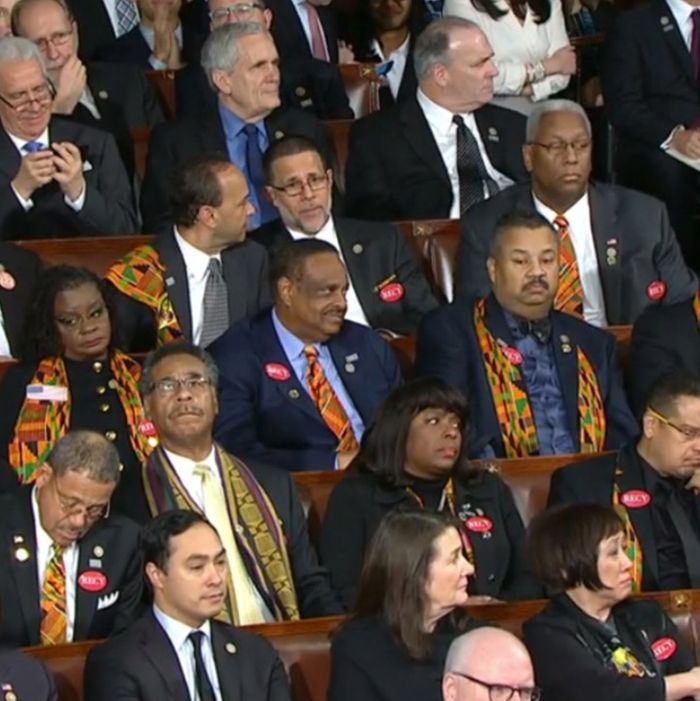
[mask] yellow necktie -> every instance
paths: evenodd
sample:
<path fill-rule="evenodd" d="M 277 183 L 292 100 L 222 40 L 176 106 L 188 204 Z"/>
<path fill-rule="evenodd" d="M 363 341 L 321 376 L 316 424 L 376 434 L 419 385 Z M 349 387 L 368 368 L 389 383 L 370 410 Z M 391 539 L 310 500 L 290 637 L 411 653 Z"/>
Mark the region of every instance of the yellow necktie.
<path fill-rule="evenodd" d="M 255 594 L 253 585 L 237 545 L 234 534 L 235 523 L 231 523 L 231 518 L 235 519 L 235 513 L 230 517 L 222 487 L 215 478 L 209 466 L 205 464 L 196 464 L 194 470 L 194 474 L 202 479 L 204 506 L 204 514 L 217 531 L 226 552 L 231 581 L 235 589 L 232 595 L 236 608 L 238 625 L 248 625 L 266 622 Z"/>
<path fill-rule="evenodd" d="M 42 616 L 40 627 L 41 645 L 55 645 L 65 643 L 67 635 L 66 586 L 65 566 L 63 560 L 64 547 L 54 543 L 52 547 L 53 553 L 47 565 L 42 586 L 40 601 Z"/>

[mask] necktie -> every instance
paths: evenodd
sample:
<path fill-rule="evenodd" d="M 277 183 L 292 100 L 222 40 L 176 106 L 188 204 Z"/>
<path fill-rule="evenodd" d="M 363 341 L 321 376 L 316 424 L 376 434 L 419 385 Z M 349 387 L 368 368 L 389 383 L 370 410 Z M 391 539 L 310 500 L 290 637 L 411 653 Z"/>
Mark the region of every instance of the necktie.
<path fill-rule="evenodd" d="M 694 75 L 697 82 L 700 78 L 700 9 L 696 9 L 691 13 L 692 29 L 690 53 L 694 71 Z"/>
<path fill-rule="evenodd" d="M 554 303 L 555 309 L 583 318 L 583 290 L 577 263 L 576 255 L 571 238 L 567 219 L 561 215 L 557 215 L 554 220 L 554 225 L 558 230 L 560 235 L 559 274 L 559 285 Z"/>
<path fill-rule="evenodd" d="M 43 149 L 44 147 L 42 143 L 37 141 L 30 141 L 23 145 L 21 149 L 27 153 L 33 153 Z"/>
<path fill-rule="evenodd" d="M 460 210 L 460 215 L 464 213 L 468 208 L 484 199 L 484 184 L 490 197 L 498 192 L 498 187 L 496 183 L 487 172 L 475 137 L 467 127 L 461 115 L 453 115 L 453 121 L 457 126 L 457 168 L 459 180 Z"/>
<path fill-rule="evenodd" d="M 337 453 L 358 450 L 358 443 L 353 432 L 352 426 L 344 409 L 337 397 L 324 372 L 318 359 L 318 350 L 311 344 L 303 349 L 308 363 L 307 382 L 311 397 L 325 423 L 338 439 Z"/>
<path fill-rule="evenodd" d="M 188 639 L 192 642 L 195 664 L 195 685 L 198 697 L 198 701 L 216 701 L 212 684 L 207 674 L 202 655 L 202 644 L 205 634 L 201 631 L 194 631 L 189 634 Z"/>
<path fill-rule="evenodd" d="M 115 7 L 117 16 L 118 32 L 118 36 L 125 34 L 131 30 L 137 23 L 137 14 L 132 0 L 115 0 Z"/>
<path fill-rule="evenodd" d="M 204 514 L 217 531 L 226 552 L 231 581 L 234 587 L 232 594 L 237 612 L 237 624 L 242 625 L 265 623 L 264 617 L 257 602 L 251 580 L 235 539 L 234 530 L 237 524 L 232 522 L 235 514 L 230 515 L 222 488 L 213 475 L 209 466 L 205 464 L 196 464 L 194 470 L 194 474 L 201 478 L 204 504 Z"/>
<path fill-rule="evenodd" d="M 537 320 L 527 320 L 523 319 L 518 321 L 518 328 L 523 337 L 526 337 L 530 335 L 534 336 L 537 341 L 544 345 L 548 343 L 551 336 L 551 323 L 548 317 Z"/>
<path fill-rule="evenodd" d="M 66 578 L 63 557 L 64 547 L 53 543 L 53 553 L 47 565 L 44 577 L 40 599 L 40 605 L 42 613 L 42 618 L 40 626 L 41 645 L 53 645 L 65 643 L 67 634 L 66 589 Z"/>
<path fill-rule="evenodd" d="M 243 129 L 246 136 L 246 159 L 250 183 L 255 193 L 258 205 L 260 219 L 260 223 L 265 223 L 278 217 L 277 211 L 267 199 L 264 189 L 263 155 L 258 140 L 258 128 L 253 124 L 246 124 Z"/>
<path fill-rule="evenodd" d="M 700 587 L 700 542 L 699 535 L 695 532 L 687 515 L 682 506 L 681 499 L 674 489 L 671 493 L 667 502 L 667 510 L 676 531 L 680 539 L 685 557 L 691 589 Z"/>
<path fill-rule="evenodd" d="M 222 272 L 221 262 L 213 256 L 209 262 L 203 302 L 203 321 L 199 346 L 205 348 L 222 334 L 229 327 L 228 290 Z"/>
<path fill-rule="evenodd" d="M 329 61 L 329 55 L 324 41 L 322 28 L 318 12 L 315 6 L 308 1 L 303 3 L 306 11 L 309 24 L 311 39 L 311 48 L 313 57 L 320 60 Z"/>

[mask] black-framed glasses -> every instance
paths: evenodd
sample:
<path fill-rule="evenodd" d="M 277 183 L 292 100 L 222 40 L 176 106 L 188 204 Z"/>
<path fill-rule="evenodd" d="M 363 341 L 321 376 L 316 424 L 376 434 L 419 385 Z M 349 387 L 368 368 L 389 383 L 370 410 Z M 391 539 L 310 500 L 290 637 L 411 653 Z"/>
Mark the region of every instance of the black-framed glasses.
<path fill-rule="evenodd" d="M 64 494 L 60 489 L 58 485 L 58 481 L 55 476 L 52 480 L 58 503 L 61 510 L 65 516 L 70 517 L 84 514 L 87 520 L 93 522 L 109 516 L 110 508 L 110 503 L 99 505 L 86 506 L 77 499 Z"/>
<path fill-rule="evenodd" d="M 246 2 L 234 4 L 208 12 L 211 21 L 216 24 L 229 23 L 231 16 L 240 17 L 246 17 L 256 10 L 264 10 L 265 6 L 261 3 L 257 2 Z"/>
<path fill-rule="evenodd" d="M 308 186 L 311 191 L 318 191 L 322 189 L 327 185 L 328 180 L 328 176 L 325 172 L 324 174 L 312 174 L 308 176 L 306 180 L 295 180 L 283 186 L 270 185 L 273 189 L 284 192 L 291 197 L 297 197 L 303 193 L 304 187 Z"/>
<path fill-rule="evenodd" d="M 662 414 L 651 407 L 648 407 L 647 410 L 650 414 L 666 425 L 674 429 L 683 436 L 686 441 L 691 441 L 700 438 L 700 427 L 680 426 L 678 425 Z"/>
<path fill-rule="evenodd" d="M 179 391 L 183 387 L 187 390 L 194 393 L 198 392 L 202 392 L 212 384 L 211 378 L 200 376 L 194 376 L 183 378 L 166 377 L 152 383 L 149 388 L 149 392 L 156 391 L 163 395 L 171 395 Z"/>
<path fill-rule="evenodd" d="M 547 144 L 539 142 L 528 142 L 532 145 L 535 145 L 545 149 L 550 155 L 561 157 L 568 153 L 569 148 L 573 149 L 573 150 L 576 155 L 580 155 L 586 151 L 591 147 L 591 139 L 579 140 L 573 142 L 561 141 L 557 141 Z"/>
<path fill-rule="evenodd" d="M 528 687 L 514 687 L 502 684 L 495 684 L 489 683 L 467 674 L 452 670 L 448 673 L 450 673 L 463 678 L 487 688 L 490 701 L 511 701 L 516 693 L 521 701 L 539 701 L 541 690 L 538 686 Z"/>
<path fill-rule="evenodd" d="M 42 103 L 49 101 L 55 96 L 55 91 L 53 85 L 47 81 L 46 83 L 24 92 L 10 98 L 0 95 L 0 101 L 2 102 L 19 114 L 28 110 L 31 104 L 35 102 Z"/>

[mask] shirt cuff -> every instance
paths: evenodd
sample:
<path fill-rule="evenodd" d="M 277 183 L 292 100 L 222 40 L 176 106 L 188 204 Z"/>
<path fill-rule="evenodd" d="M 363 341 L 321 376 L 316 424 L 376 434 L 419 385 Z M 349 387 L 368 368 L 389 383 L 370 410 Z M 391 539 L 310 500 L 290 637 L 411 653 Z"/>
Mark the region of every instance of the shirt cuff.
<path fill-rule="evenodd" d="M 671 132 L 667 138 L 661 143 L 660 147 L 662 150 L 666 150 L 670 147 L 671 141 L 673 137 L 677 131 L 681 131 L 685 129 L 684 125 L 677 125 Z"/>
<path fill-rule="evenodd" d="M 19 194 L 11 183 L 11 188 L 17 199 L 25 211 L 29 211 L 34 205 L 34 204 L 31 198 L 25 199 Z"/>
<path fill-rule="evenodd" d="M 64 200 L 67 206 L 68 206 L 76 212 L 80 212 L 84 206 L 86 194 L 86 184 L 82 190 L 82 191 L 78 197 L 75 201 L 71 201 L 67 195 L 64 196 Z"/>
<path fill-rule="evenodd" d="M 151 67 L 155 70 L 163 70 L 167 69 L 167 63 L 155 57 L 155 55 L 151 54 L 148 60 Z"/>

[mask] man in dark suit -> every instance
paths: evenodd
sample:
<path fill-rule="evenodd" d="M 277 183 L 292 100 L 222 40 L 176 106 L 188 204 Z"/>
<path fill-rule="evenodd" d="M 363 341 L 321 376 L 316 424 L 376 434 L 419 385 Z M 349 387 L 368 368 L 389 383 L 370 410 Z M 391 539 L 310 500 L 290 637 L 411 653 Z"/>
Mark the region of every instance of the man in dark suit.
<path fill-rule="evenodd" d="M 53 676 L 44 663 L 35 658 L 16 650 L 2 650 L 0 654 L 0 688 L 4 693 L 4 700 L 9 701 L 13 699 L 30 699 L 34 701 L 58 701 L 58 694 Z"/>
<path fill-rule="evenodd" d="M 107 439 L 94 432 L 75 431 L 68 433 L 55 444 L 47 462 L 38 468 L 34 485 L 23 487 L 0 498 L 0 538 L 5 555 L 5 569 L 0 581 L 2 612 L 0 619 L 0 642 L 15 647 L 41 644 L 48 645 L 106 637 L 130 624 L 140 604 L 142 592 L 142 574 L 138 556 L 139 528 L 135 523 L 121 516 L 109 513 L 109 501 L 119 479 L 120 464 L 117 451 Z"/>
<path fill-rule="evenodd" d="M 417 345 L 417 370 L 420 375 L 440 377 L 462 391 L 469 399 L 473 419 L 471 453 L 477 455 L 507 457 L 601 451 L 617 448 L 636 434 L 638 427 L 626 403 L 621 378 L 615 363 L 615 338 L 571 315 L 551 310 L 559 281 L 559 239 L 548 221 L 533 211 L 515 211 L 503 217 L 496 227 L 487 266 L 494 293 L 476 302 L 460 300 L 427 315 L 420 327 Z"/>
<path fill-rule="evenodd" d="M 20 337 L 23 328 L 25 316 L 30 305 L 35 284 L 41 274 L 42 266 L 39 256 L 35 253 L 11 243 L 0 242 L 0 359 L 17 355 Z"/>
<path fill-rule="evenodd" d="M 264 155 L 264 165 L 268 195 L 280 214 L 281 220 L 274 221 L 251 233 L 251 238 L 270 250 L 288 241 L 311 238 L 328 242 L 336 249 L 347 269 L 348 282 L 346 319 L 390 334 L 415 334 L 422 316 L 436 307 L 437 303 L 403 235 L 391 224 L 361 221 L 332 216 L 332 172 L 313 143 L 302 137 L 290 136 L 274 143 Z"/>
<path fill-rule="evenodd" d="M 113 296 L 123 344 L 130 352 L 143 352 L 181 337 L 206 347 L 233 323 L 266 307 L 270 302 L 266 251 L 258 244 L 245 240 L 247 220 L 252 210 L 244 175 L 222 155 L 203 155 L 184 163 L 173 173 L 170 200 L 174 226 L 164 228 L 153 243 L 138 247 L 110 267 L 105 276 L 118 292 Z"/>
<path fill-rule="evenodd" d="M 696 588 L 700 585 L 700 499 L 687 481 L 700 470 L 700 377 L 683 370 L 662 377 L 654 386 L 646 404 L 642 419 L 642 433 L 638 440 L 628 444 L 615 455 L 607 455 L 560 468 L 552 476 L 548 505 L 554 506 L 566 503 L 595 503 L 614 506 L 624 521 L 628 553 L 634 564 L 633 573 L 638 590 L 666 590 Z"/>
<path fill-rule="evenodd" d="M 138 22 L 138 14 L 133 0 L 126 2 L 119 0 L 67 0 L 67 4 L 78 25 L 80 38 L 79 55 L 82 61 L 94 60 L 97 52 L 102 48 L 110 44 L 116 39 L 132 29 Z M 127 5 L 131 5 L 130 12 Z"/>
<path fill-rule="evenodd" d="M 455 17 L 446 17 L 430 24 L 417 39 L 414 50 L 414 59 L 419 87 L 415 98 L 361 119 L 352 126 L 346 175 L 347 211 L 357 218 L 380 220 L 458 218 L 467 208 L 513 183 L 527 178 L 520 154 L 524 138 L 525 119 L 517 113 L 487 104 L 493 94 L 493 80 L 497 70 L 492 60 L 493 52 L 483 32 L 470 21 Z"/>
<path fill-rule="evenodd" d="M 234 326 L 212 346 L 211 352 L 220 370 L 219 411 L 214 437 L 228 450 L 244 459 L 253 458 L 290 471 L 344 469 L 356 454 L 363 430 L 382 400 L 401 380 L 397 361 L 389 345 L 371 330 L 344 320 L 347 304 L 345 298 L 347 276 L 336 249 L 324 241 L 308 239 L 289 243 L 277 250 L 270 266 L 275 300 L 274 308 Z"/>
<path fill-rule="evenodd" d="M 675 231 L 687 262 L 696 270 L 700 264 L 700 246 L 693 218 L 699 181 L 697 171 L 668 155 L 667 148 L 671 147 L 687 158 L 700 158 L 700 95 L 699 70 L 700 54 L 693 58 L 691 46 L 700 39 L 694 36 L 692 14 L 696 6 L 694 2 L 685 0 L 652 0 L 628 11 L 620 13 L 606 37 L 601 74 L 607 115 L 615 130 L 620 182 L 658 197 L 667 205 L 672 226 Z"/>
<path fill-rule="evenodd" d="M 174 507 L 195 510 L 204 516 L 215 526 L 228 553 L 232 592 L 228 603 L 234 620 L 238 625 L 341 614 L 344 610 L 331 587 L 328 573 L 319 566 L 309 540 L 303 509 L 289 472 L 257 464 L 244 464 L 215 444 L 211 433 L 218 409 L 216 364 L 206 352 L 190 343 L 172 343 L 147 356 L 141 381 L 144 405 L 160 440 L 159 448 L 149 457 L 145 472 L 147 496 L 153 516 Z M 194 378 L 190 386 L 174 385 L 174 378 Z M 262 521 L 250 520 L 252 504 L 262 516 Z M 255 562 L 241 559 L 237 551 L 247 552 Z M 219 511 L 216 503 L 226 503 L 227 509 Z M 268 550 L 259 550 L 263 538 Z M 202 464 L 209 472 L 200 475 Z"/>
<path fill-rule="evenodd" d="M 271 142 L 288 133 L 308 136 L 329 154 L 330 150 L 322 125 L 312 116 L 297 110 L 280 108 L 277 52 L 270 34 L 256 23 L 226 24 L 213 31 L 205 43 L 202 54 L 202 64 L 218 96 L 217 108 L 204 109 L 200 116 L 160 125 L 152 134 L 141 200 L 145 232 L 158 231 L 170 218 L 168 203 L 168 176 L 186 159 L 202 152 L 226 152 L 230 159 L 245 175 L 249 186 L 251 201 L 256 211 L 251 215 L 249 223 L 251 229 L 276 217 L 274 209 L 264 196 L 264 180 L 262 170 L 262 154 Z"/>
<path fill-rule="evenodd" d="M 122 634 L 91 650 L 85 663 L 84 694 L 86 701 L 123 701 L 127 699 L 149 701 L 198 699 L 203 700 L 290 701 L 289 686 L 283 666 L 274 648 L 263 638 L 215 620 L 222 610 L 226 589 L 227 571 L 226 552 L 214 527 L 200 515 L 192 511 L 174 510 L 160 515 L 144 528 L 142 543 L 146 574 L 154 599 L 153 608 Z"/>
<path fill-rule="evenodd" d="M 3 127 L 0 133 L 0 231 L 5 239 L 126 233 L 136 231 L 133 198 L 127 175 L 112 137 L 107 133 L 51 116 L 52 92 L 38 48 L 26 39 L 12 37 L 4 39 L 0 46 L 0 118 Z"/>
<path fill-rule="evenodd" d="M 685 265 L 663 204 L 655 199 L 625 188 L 601 183 L 590 184 L 592 143 L 590 124 L 584 110 L 577 104 L 567 100 L 551 100 L 538 104 L 527 119 L 527 143 L 522 150 L 525 166 L 532 178 L 531 184 L 515 185 L 467 211 L 462 220 L 457 267 L 457 287 L 466 297 L 485 296 L 490 290 L 486 262 L 496 222 L 505 214 L 515 209 L 538 211 L 559 230 L 563 246 L 565 236 L 573 247 L 579 286 L 575 295 L 556 297 L 554 308 L 581 314 L 584 319 L 597 326 L 632 324 L 648 305 L 669 305 L 690 298 L 697 288 L 697 278 Z M 560 276 L 566 276 L 567 261 L 560 260 Z"/>

